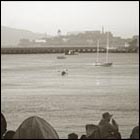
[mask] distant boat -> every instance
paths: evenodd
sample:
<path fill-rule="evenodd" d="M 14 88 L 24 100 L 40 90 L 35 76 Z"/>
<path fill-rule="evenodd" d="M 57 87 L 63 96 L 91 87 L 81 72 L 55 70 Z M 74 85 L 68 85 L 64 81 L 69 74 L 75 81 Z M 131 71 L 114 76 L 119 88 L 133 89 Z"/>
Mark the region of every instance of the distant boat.
<path fill-rule="evenodd" d="M 66 75 L 66 73 L 67 72 L 63 71 L 61 73 L 62 76 Z"/>
<path fill-rule="evenodd" d="M 106 61 L 104 62 L 99 62 L 99 39 L 97 42 L 97 54 L 96 61 L 94 65 L 97 66 L 104 66 L 109 67 L 107 66 L 112 66 L 112 62 L 109 62 L 108 58 L 109 50 L 109 37 L 107 32 L 107 40 L 106 53 Z"/>
<path fill-rule="evenodd" d="M 69 50 L 65 52 L 65 55 L 78 55 L 78 53 L 73 50 Z"/>
<path fill-rule="evenodd" d="M 106 63 L 95 63 L 95 66 L 111 66 L 112 64 L 112 62 L 108 63 L 104 62 Z"/>
<path fill-rule="evenodd" d="M 64 69 L 61 73 L 62 76 L 66 75 L 67 73 L 68 75 L 68 70 L 66 69 Z"/>
<path fill-rule="evenodd" d="M 66 57 L 64 56 L 57 56 L 57 59 L 66 59 Z"/>

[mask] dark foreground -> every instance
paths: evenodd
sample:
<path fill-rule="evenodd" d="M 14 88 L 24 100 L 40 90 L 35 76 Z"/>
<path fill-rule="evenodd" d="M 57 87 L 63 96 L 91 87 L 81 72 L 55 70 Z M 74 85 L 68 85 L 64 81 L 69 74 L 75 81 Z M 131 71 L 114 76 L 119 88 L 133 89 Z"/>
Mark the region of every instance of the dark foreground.
<path fill-rule="evenodd" d="M 41 118 L 36 116 L 30 117 L 23 121 L 16 131 L 11 130 L 7 130 L 7 123 L 5 118 L 3 114 L 1 112 L 1 139 L 60 139 L 56 131 L 48 122 Z M 112 118 L 113 115 L 107 112 L 106 112 L 102 114 L 102 118 L 99 123 L 100 124 L 94 125 L 96 124 L 88 124 L 85 126 L 86 132 L 86 134 L 79 137 L 76 133 L 74 133 L 68 134 L 68 139 L 109 139 L 121 139 L 121 134 L 119 131 L 119 126 L 116 121 Z M 139 139 L 139 126 L 136 126 L 136 127 L 132 129 L 132 132 L 128 138 L 133 139 Z"/>

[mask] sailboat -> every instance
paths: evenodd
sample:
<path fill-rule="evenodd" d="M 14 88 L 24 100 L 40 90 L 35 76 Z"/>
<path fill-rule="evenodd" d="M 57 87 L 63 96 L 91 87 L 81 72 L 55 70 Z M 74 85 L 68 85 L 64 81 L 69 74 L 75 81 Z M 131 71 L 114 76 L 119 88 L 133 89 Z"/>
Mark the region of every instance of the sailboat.
<path fill-rule="evenodd" d="M 99 62 L 99 39 L 97 42 L 97 52 L 96 63 L 93 65 L 98 66 L 111 66 L 112 64 L 112 62 L 109 62 L 108 58 L 109 50 L 109 41 L 108 32 L 107 34 L 107 40 L 106 53 L 106 61 L 104 62 Z"/>

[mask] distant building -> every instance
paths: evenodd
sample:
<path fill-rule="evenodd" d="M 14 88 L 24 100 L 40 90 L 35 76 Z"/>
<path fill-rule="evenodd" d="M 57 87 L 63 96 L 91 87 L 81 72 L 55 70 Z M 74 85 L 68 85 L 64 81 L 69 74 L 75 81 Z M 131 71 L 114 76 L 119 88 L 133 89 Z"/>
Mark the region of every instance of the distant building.
<path fill-rule="evenodd" d="M 17 45 L 25 46 L 29 45 L 31 43 L 29 39 L 24 38 L 19 40 L 19 44 Z"/>
<path fill-rule="evenodd" d="M 66 42 L 70 39 L 67 38 L 62 38 L 63 42 Z"/>
<path fill-rule="evenodd" d="M 92 39 L 88 39 L 85 41 L 89 44 L 93 44 L 93 40 Z"/>
<path fill-rule="evenodd" d="M 35 40 L 35 43 L 46 43 L 46 40 L 42 39 L 39 39 Z"/>
<path fill-rule="evenodd" d="M 127 42 L 125 42 L 124 47 L 127 48 L 129 47 L 129 43 Z"/>
<path fill-rule="evenodd" d="M 31 41 L 27 39 L 21 39 L 19 45 L 25 46 L 30 45 L 38 45 L 43 46 L 44 44 L 51 45 L 75 45 L 80 46 L 80 45 L 96 47 L 97 45 L 97 40 L 99 40 L 100 44 L 100 48 L 106 48 L 107 42 L 107 37 L 109 34 L 109 39 L 108 37 L 109 43 L 109 48 L 113 50 L 119 48 L 121 48 L 128 49 L 129 47 L 133 49 L 134 48 L 139 47 L 139 36 L 137 35 L 133 36 L 132 38 L 124 39 L 118 36 L 112 36 L 114 35 L 110 32 L 104 32 L 104 28 L 102 26 L 102 31 L 97 30 L 93 31 L 84 31 L 78 32 L 80 31 L 70 32 L 66 34 L 68 35 L 61 35 L 61 31 L 60 28 L 57 32 L 57 36 L 45 36 L 42 38 L 41 38 Z"/>
<path fill-rule="evenodd" d="M 85 33 L 81 31 L 74 31 L 72 32 L 67 32 L 67 35 L 77 35 L 81 33 Z"/>
<path fill-rule="evenodd" d="M 102 33 L 101 32 L 97 30 L 98 31 L 86 31 L 83 33 L 87 33 L 98 34 L 98 35 Z"/>

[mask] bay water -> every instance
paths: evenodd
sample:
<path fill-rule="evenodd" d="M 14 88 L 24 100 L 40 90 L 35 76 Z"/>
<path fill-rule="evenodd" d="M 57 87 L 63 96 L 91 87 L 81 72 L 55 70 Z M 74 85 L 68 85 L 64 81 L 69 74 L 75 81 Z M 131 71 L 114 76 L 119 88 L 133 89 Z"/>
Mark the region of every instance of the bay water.
<path fill-rule="evenodd" d="M 113 117 L 119 125 L 119 129 L 123 138 L 128 138 L 130 135 L 132 130 L 139 122 L 139 55 L 134 53 L 113 53 L 109 54 L 109 60 L 114 64 L 110 67 L 97 67 L 92 64 L 96 61 L 96 54 L 92 53 L 85 53 L 77 55 L 70 55 L 66 56 L 66 59 L 57 59 L 57 56 L 61 56 L 63 54 L 32 54 L 10 55 L 1 55 L 1 102 L 2 107 L 1 108 L 7 120 L 9 130 L 16 130 L 21 123 L 28 117 L 33 116 L 40 116 L 50 123 L 56 130 L 61 138 L 66 138 L 69 133 L 75 132 L 80 136 L 85 133 L 85 124 L 98 124 L 104 112 L 109 112 L 113 114 Z M 100 60 L 101 62 L 105 61 L 105 54 L 100 54 Z M 61 76 L 61 72 L 65 69 L 67 70 L 67 74 L 65 76 Z"/>

